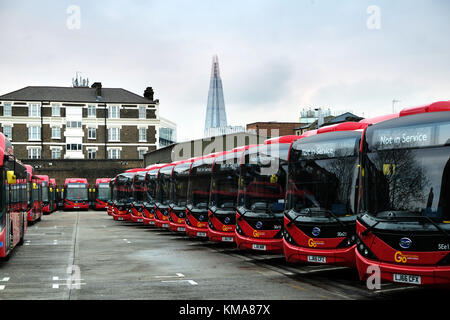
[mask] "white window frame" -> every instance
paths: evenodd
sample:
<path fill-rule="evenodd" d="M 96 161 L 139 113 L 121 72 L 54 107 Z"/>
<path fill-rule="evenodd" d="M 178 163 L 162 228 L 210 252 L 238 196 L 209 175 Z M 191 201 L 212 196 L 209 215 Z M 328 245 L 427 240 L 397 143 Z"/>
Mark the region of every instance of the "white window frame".
<path fill-rule="evenodd" d="M 108 128 L 108 141 L 111 142 L 120 142 L 120 133 L 121 129 L 117 127 L 110 127 L 112 128 Z M 113 132 L 115 132 L 114 136 L 113 133 Z"/>
<path fill-rule="evenodd" d="M 92 159 L 97 159 L 97 150 L 98 152 L 97 148 L 87 148 L 87 159 Z M 92 158 L 90 156 L 90 154 L 94 154 L 95 156 Z"/>
<path fill-rule="evenodd" d="M 118 105 L 110 105 L 108 108 L 108 118 L 113 119 L 120 119 L 120 106 Z"/>
<path fill-rule="evenodd" d="M 66 127 L 69 128 L 82 128 L 82 122 L 80 121 L 66 121 Z M 76 123 L 76 125 L 74 126 L 71 125 L 73 124 Z"/>
<path fill-rule="evenodd" d="M 8 102 L 5 102 L 3 106 L 3 116 L 12 116 L 12 103 Z M 4 111 L 9 110 L 8 114 Z M 8 109 L 5 107 L 8 106 Z"/>
<path fill-rule="evenodd" d="M 96 136 L 97 130 L 97 128 L 92 127 L 88 127 L 87 130 L 88 139 L 92 140 L 96 140 L 97 138 L 97 134 Z M 94 133 L 93 136 L 91 135 L 92 131 Z"/>
<path fill-rule="evenodd" d="M 96 118 L 97 116 L 96 111 L 97 113 L 96 105 L 89 104 L 87 107 L 87 116 L 91 118 Z"/>
<path fill-rule="evenodd" d="M 11 125 L 4 125 L 3 128 L 3 133 L 6 137 L 7 136 L 5 130 L 5 128 L 9 128 L 7 129 L 10 130 L 10 135 L 8 135 L 8 137 L 12 142 L 13 137 L 12 136 L 12 132 L 13 126 Z"/>
<path fill-rule="evenodd" d="M 62 152 L 61 148 L 57 148 L 53 147 L 53 149 L 51 146 L 50 150 L 51 148 L 51 159 L 61 159 L 61 150 Z M 57 153 L 58 156 L 57 157 L 53 156 L 56 155 L 53 153 Z"/>
<path fill-rule="evenodd" d="M 107 150 L 108 154 L 108 159 L 113 159 L 118 160 L 116 159 L 121 159 L 121 148 L 110 148 Z"/>
<path fill-rule="evenodd" d="M 145 148 L 141 147 L 139 147 L 137 148 L 138 154 L 138 158 L 140 159 L 144 159 L 145 152 L 146 153 L 148 152 L 148 148 L 144 147 Z M 142 158 L 141 155 L 141 151 L 142 153 Z"/>
<path fill-rule="evenodd" d="M 138 141 L 141 142 L 147 142 L 147 128 L 143 127 L 139 127 L 138 130 Z M 142 134 L 141 130 L 144 130 L 144 134 L 142 135 L 140 134 Z"/>
<path fill-rule="evenodd" d="M 31 125 L 29 126 L 28 127 L 28 140 L 31 141 L 40 141 L 41 139 L 41 127 L 39 126 L 35 126 Z M 33 132 L 34 131 L 36 132 Z"/>
<path fill-rule="evenodd" d="M 61 110 L 60 112 L 61 107 L 59 103 L 52 103 L 51 106 L 52 112 L 52 116 L 60 117 L 61 115 Z"/>
<path fill-rule="evenodd" d="M 28 159 L 41 159 L 41 147 L 33 147 L 29 146 L 28 148 L 27 146 L 28 155 Z"/>
<path fill-rule="evenodd" d="M 29 103 L 28 106 L 28 116 L 33 118 L 40 117 L 41 115 L 41 108 L 40 103 Z"/>
<path fill-rule="evenodd" d="M 138 107 L 139 109 L 139 119 L 146 119 L 146 110 L 147 110 L 146 106 L 140 106 Z"/>
<path fill-rule="evenodd" d="M 57 126 L 52 126 L 51 129 L 51 139 L 61 139 L 61 128 Z M 58 135 L 55 135 L 53 134 L 57 131 L 53 131 L 57 129 Z"/>

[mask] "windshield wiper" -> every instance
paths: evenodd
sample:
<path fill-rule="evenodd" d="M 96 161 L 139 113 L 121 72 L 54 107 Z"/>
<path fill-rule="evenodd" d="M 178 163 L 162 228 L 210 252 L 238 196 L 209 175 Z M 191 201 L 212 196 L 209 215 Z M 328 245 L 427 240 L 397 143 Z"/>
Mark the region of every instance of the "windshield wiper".
<path fill-rule="evenodd" d="M 318 208 L 318 210 L 313 210 L 315 211 L 310 210 L 313 208 L 306 208 L 302 210 L 306 211 L 304 213 L 309 215 L 310 217 L 313 212 L 316 213 L 325 213 L 329 216 L 333 218 L 343 227 L 347 227 L 347 224 L 343 223 L 332 211 L 326 209 L 322 209 Z M 297 218 L 302 216 L 302 213 L 301 213 L 298 215 L 287 224 L 288 226 L 296 221 Z M 315 209 L 317 208 L 312 207 Z"/>

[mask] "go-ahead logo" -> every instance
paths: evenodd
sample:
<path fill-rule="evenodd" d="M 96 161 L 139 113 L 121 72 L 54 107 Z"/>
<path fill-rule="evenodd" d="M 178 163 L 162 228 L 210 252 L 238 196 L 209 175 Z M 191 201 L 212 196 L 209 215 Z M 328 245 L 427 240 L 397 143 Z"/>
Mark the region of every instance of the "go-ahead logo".
<path fill-rule="evenodd" d="M 312 248 L 314 248 L 318 246 L 318 245 L 322 245 L 325 243 L 322 241 L 318 241 L 314 240 L 311 238 L 309 239 L 308 240 L 308 246 Z"/>
<path fill-rule="evenodd" d="M 398 251 L 394 253 L 394 260 L 398 263 L 407 263 L 409 259 L 410 260 L 419 260 L 419 257 L 416 255 L 403 254 L 402 252 Z"/>

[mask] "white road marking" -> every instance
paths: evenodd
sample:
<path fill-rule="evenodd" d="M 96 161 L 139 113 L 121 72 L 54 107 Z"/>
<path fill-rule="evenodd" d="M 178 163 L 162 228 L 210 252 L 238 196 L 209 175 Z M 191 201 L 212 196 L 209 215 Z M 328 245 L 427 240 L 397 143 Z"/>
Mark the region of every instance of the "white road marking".
<path fill-rule="evenodd" d="M 180 273 L 176 273 L 176 275 L 169 275 L 159 276 L 155 276 L 155 278 L 166 278 L 181 277 L 185 277 L 184 274 Z"/>
<path fill-rule="evenodd" d="M 187 282 L 192 285 L 198 285 L 198 283 L 193 280 L 164 280 L 166 281 L 162 281 L 160 282 L 169 283 L 178 283 Z"/>
<path fill-rule="evenodd" d="M 57 276 L 55 276 L 51 279 L 54 281 L 58 281 L 59 279 L 59 277 Z"/>
<path fill-rule="evenodd" d="M 5 277 L 0 281 L 5 282 L 6 282 L 10 280 L 10 277 Z"/>
<path fill-rule="evenodd" d="M 5 289 L 5 285 L 0 285 L 0 290 L 4 290 Z"/>
<path fill-rule="evenodd" d="M 55 289 L 59 289 L 59 284 L 53 284 L 52 288 Z"/>

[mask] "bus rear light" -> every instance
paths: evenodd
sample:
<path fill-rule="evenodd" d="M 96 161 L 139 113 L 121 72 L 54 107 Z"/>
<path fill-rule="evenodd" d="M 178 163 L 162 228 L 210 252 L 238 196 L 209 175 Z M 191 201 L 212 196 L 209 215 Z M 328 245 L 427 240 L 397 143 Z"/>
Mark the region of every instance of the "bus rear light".
<path fill-rule="evenodd" d="M 356 237 L 356 247 L 359 253 L 366 258 L 373 260 L 378 260 L 378 259 L 373 253 L 364 243 L 359 237 Z"/>
<path fill-rule="evenodd" d="M 298 246 L 298 245 L 295 241 L 294 239 L 286 229 L 284 229 L 281 231 L 284 238 L 289 244 L 296 246 Z"/>

